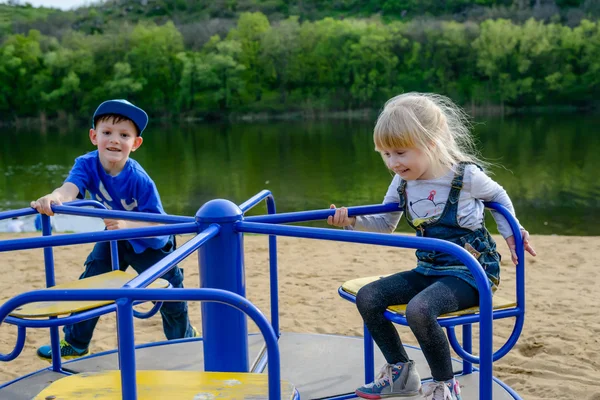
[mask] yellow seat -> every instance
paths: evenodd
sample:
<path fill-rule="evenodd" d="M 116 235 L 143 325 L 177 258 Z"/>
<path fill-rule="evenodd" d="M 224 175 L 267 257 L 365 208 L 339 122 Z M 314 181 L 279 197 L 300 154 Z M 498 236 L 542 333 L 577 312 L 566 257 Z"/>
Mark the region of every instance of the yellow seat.
<path fill-rule="evenodd" d="M 359 289 L 368 284 L 386 276 L 370 276 L 372 277 L 357 278 L 343 283 L 342 288 L 344 291 L 355 296 Z M 493 297 L 493 309 L 496 310 L 516 307 L 516 302 L 502 298 L 495 295 Z M 470 308 L 446 314 L 441 315 L 440 318 L 446 318 L 469 314 L 475 314 L 479 313 L 479 307 L 472 307 Z M 407 304 L 395 305 L 388 307 L 389 311 L 396 313 L 400 315 L 405 315 Z"/>
<path fill-rule="evenodd" d="M 247 373 L 178 371 L 137 371 L 137 400 L 173 399 L 184 400 L 217 399 L 221 400 L 268 399 L 268 374 Z M 104 371 L 100 372 L 75 374 L 58 380 L 52 383 L 36 396 L 33 400 L 42 400 L 51 399 L 55 400 L 72 399 L 82 400 L 91 399 L 98 400 L 121 399 L 121 382 L 120 371 Z M 293 399 L 295 390 L 294 386 L 288 382 L 281 380 L 281 399 Z"/>
<path fill-rule="evenodd" d="M 113 303 L 112 301 L 82 301 L 56 302 L 49 301 L 45 302 L 40 302 L 30 303 L 17 308 L 9 315 L 20 318 L 41 318 L 53 316 L 67 315 L 73 313 L 87 310 Z M 132 279 L 137 275 L 117 270 L 91 277 L 54 286 L 49 290 L 74 289 L 84 289 L 115 288 L 121 287 Z M 147 287 L 156 288 L 165 288 L 169 286 L 169 282 L 163 279 L 158 279 Z"/>

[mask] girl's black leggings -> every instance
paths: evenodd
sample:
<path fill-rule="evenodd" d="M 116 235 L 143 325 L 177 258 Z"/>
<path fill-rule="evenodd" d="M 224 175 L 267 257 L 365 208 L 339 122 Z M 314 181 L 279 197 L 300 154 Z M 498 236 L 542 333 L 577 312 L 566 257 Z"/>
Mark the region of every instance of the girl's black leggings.
<path fill-rule="evenodd" d="M 356 305 L 369 331 L 388 363 L 408 362 L 409 359 L 394 325 L 384 317 L 383 313 L 388 306 L 407 303 L 406 316 L 410 328 L 417 339 L 430 368 L 434 380 L 441 381 L 452 379 L 453 375 L 449 343 L 443 330 L 437 321 L 437 317 L 443 314 L 478 305 L 479 299 L 478 291 L 465 281 L 453 276 L 428 276 L 412 271 L 405 271 L 380 279 L 365 286 L 358 291 L 356 298 Z"/>

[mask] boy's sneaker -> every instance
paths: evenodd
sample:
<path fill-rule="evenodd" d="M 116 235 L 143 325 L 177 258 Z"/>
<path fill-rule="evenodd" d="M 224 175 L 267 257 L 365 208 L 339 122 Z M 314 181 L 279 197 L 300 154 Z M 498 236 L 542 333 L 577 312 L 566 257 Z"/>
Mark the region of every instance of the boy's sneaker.
<path fill-rule="evenodd" d="M 71 345 L 65 340 L 60 340 L 60 346 L 61 358 L 67 360 L 73 359 L 85 356 L 89 354 L 89 348 L 83 349 L 77 349 Z M 52 360 L 52 351 L 50 345 L 45 345 L 40 347 L 37 351 L 37 356 L 42 359 L 51 362 Z"/>
<path fill-rule="evenodd" d="M 460 387 L 459 383 L 456 379 L 452 379 L 444 382 L 436 382 L 436 381 L 425 383 L 422 388 L 422 394 L 426 400 L 462 400 L 460 393 Z"/>
<path fill-rule="evenodd" d="M 417 395 L 420 391 L 421 383 L 414 361 L 410 361 L 406 363 L 388 364 L 384 365 L 374 382 L 363 386 L 357 389 L 354 393 L 359 397 L 369 399 L 379 399 L 389 397 L 408 397 Z"/>
<path fill-rule="evenodd" d="M 200 335 L 197 329 L 193 326 L 192 327 L 194 335 L 191 337 L 200 337 Z"/>

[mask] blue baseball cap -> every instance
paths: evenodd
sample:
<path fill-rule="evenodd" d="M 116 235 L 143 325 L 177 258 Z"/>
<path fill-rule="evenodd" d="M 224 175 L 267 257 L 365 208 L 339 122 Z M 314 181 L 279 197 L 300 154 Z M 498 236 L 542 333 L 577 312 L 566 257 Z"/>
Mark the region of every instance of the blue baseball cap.
<path fill-rule="evenodd" d="M 94 113 L 92 119 L 92 128 L 95 129 L 94 122 L 97 117 L 108 114 L 117 114 L 126 117 L 132 121 L 137 127 L 140 137 L 148 122 L 148 116 L 144 110 L 123 99 L 107 100 L 100 104 Z"/>

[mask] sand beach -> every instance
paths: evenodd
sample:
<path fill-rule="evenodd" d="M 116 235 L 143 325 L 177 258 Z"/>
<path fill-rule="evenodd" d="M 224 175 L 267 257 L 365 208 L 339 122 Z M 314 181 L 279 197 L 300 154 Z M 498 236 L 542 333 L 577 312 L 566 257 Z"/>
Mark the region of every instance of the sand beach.
<path fill-rule="evenodd" d="M 531 241 L 538 254 L 536 258 L 527 255 L 527 314 L 523 333 L 514 350 L 494 365 L 494 375 L 505 381 L 526 400 L 565 399 L 600 400 L 600 313 L 598 309 L 597 283 L 600 278 L 598 263 L 600 252 L 600 237 L 552 236 L 533 235 Z M 323 333 L 362 336 L 361 319 L 354 305 L 338 297 L 337 289 L 342 282 L 358 277 L 389 273 L 412 268 L 415 258 L 412 250 L 281 237 L 278 242 L 281 331 Z M 41 249 L 22 251 L 0 253 L 0 266 L 3 278 L 0 282 L 0 302 L 25 291 L 44 287 L 43 253 Z M 248 296 L 265 314 L 269 313 L 268 243 L 266 236 L 252 236 L 245 237 L 247 289 Z M 48 330 L 28 330 L 25 348 L 19 358 L 9 363 L 0 363 L 0 382 L 5 382 L 49 365 L 35 356 L 36 347 L 48 343 Z M 83 264 L 92 244 L 55 248 L 55 259 L 58 283 L 76 279 L 83 270 Z M 93 353 L 116 348 L 115 317 L 103 316 L 97 327 L 92 344 Z M 160 316 L 146 320 L 135 320 L 136 344 L 164 340 Z M 514 271 L 505 242 L 496 236 L 504 260 L 502 264 L 502 282 L 498 293 L 509 298 L 514 292 Z M 193 255 L 180 265 L 185 269 L 185 287 L 199 287 L 197 257 Z M 5 353 L 13 349 L 16 336 L 16 327 L 4 324 L 0 328 L 0 352 Z M 501 346 L 512 330 L 512 320 L 495 321 L 495 345 Z M 200 327 L 200 305 L 193 302 L 190 306 L 190 316 L 194 325 Z M 398 327 L 404 343 L 416 345 L 416 341 L 408 328 Z M 12 234 L 2 233 L 0 240 L 17 237 L 32 237 L 35 233 Z M 179 244 L 190 236 L 178 237 Z M 390 258 L 396 260 L 392 266 L 389 262 Z"/>

